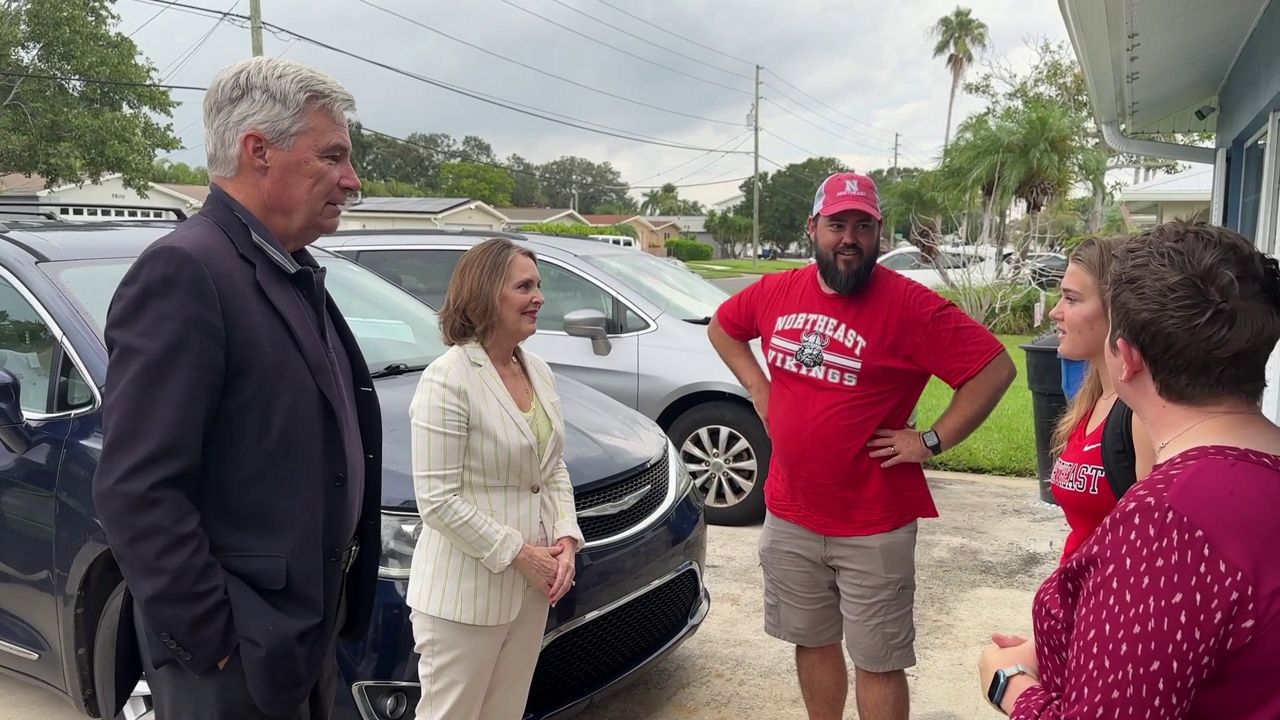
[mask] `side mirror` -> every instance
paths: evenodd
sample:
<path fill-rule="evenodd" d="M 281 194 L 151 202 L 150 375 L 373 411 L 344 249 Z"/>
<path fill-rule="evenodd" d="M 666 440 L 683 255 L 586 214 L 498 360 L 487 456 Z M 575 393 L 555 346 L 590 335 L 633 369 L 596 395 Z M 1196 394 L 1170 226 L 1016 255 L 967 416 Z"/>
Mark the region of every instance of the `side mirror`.
<path fill-rule="evenodd" d="M 20 404 L 20 382 L 16 377 L 6 370 L 0 368 L 0 427 L 21 425 L 25 422 Z"/>
<path fill-rule="evenodd" d="M 567 313 L 564 317 L 564 331 L 570 336 L 591 338 L 593 350 L 596 355 L 603 356 L 608 355 L 611 351 L 611 343 L 606 332 L 607 320 L 604 314 L 598 310 L 582 309 Z"/>

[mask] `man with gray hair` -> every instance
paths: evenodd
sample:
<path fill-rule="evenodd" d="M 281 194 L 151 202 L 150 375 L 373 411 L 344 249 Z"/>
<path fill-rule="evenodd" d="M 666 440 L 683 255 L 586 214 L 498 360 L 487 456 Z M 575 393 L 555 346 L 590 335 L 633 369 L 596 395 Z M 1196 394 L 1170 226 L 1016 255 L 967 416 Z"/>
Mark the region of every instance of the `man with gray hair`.
<path fill-rule="evenodd" d="M 335 650 L 339 634 L 359 638 L 369 622 L 380 546 L 381 423 L 369 371 L 354 337 L 324 287 L 324 273 L 305 247 L 338 227 L 341 207 L 361 187 L 352 166 L 348 122 L 355 100 L 336 80 L 294 62 L 256 57 L 223 69 L 213 81 L 203 103 L 211 192 L 200 213 L 142 252 L 113 297 L 104 332 L 109 355 L 102 454 L 93 487 L 96 509 L 131 595 L 119 636 L 139 638 L 118 648 L 118 695 L 146 672 L 159 720 L 321 719 L 330 717 L 338 683 Z M 119 711 L 123 696 L 103 703 Z"/>

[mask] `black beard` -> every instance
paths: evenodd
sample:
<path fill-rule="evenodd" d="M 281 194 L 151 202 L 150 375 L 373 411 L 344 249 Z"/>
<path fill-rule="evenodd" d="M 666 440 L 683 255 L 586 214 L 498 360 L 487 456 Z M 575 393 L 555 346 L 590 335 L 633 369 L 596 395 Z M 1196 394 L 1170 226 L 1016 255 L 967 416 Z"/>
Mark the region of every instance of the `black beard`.
<path fill-rule="evenodd" d="M 815 248 L 816 262 L 821 279 L 834 292 L 841 295 L 853 295 L 863 290 L 868 283 L 875 268 L 877 256 L 864 255 L 855 268 L 847 272 L 842 272 L 836 259 L 834 251 L 827 251 L 820 248 Z"/>

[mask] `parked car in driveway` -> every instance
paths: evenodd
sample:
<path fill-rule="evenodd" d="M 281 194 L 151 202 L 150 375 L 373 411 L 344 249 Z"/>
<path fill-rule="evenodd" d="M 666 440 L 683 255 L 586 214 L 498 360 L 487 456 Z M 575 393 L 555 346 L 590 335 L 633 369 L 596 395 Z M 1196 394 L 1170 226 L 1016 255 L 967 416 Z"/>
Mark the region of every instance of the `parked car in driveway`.
<path fill-rule="evenodd" d="M 85 715 L 98 716 L 118 693 L 115 665 L 117 635 L 124 583 L 94 512 L 90 491 L 102 440 L 101 407 L 107 357 L 101 334 L 110 298 L 136 255 L 170 228 L 153 224 L 79 224 L 16 222 L 0 226 L 0 671 L 60 694 Z M 582 706 L 672 650 L 697 630 L 711 605 L 703 580 L 706 529 L 701 500 L 674 446 L 654 422 L 600 393 L 562 375 L 557 379 L 566 422 L 566 460 L 574 485 L 579 520 L 587 541 L 578 560 L 577 585 L 550 614 L 525 716 L 536 720 Z M 381 562 L 373 622 L 365 638 L 340 645 L 338 660 L 345 691 L 337 693 L 338 717 L 348 720 L 396 720 L 411 716 L 418 694 L 416 660 L 405 597 L 412 550 L 421 527 L 411 480 L 408 409 L 421 369 L 444 351 L 433 310 L 376 273 L 318 248 L 314 253 L 327 272 L 326 285 L 350 325 L 373 372 L 385 423 Z M 144 685 L 130 712 L 146 709 Z"/>
<path fill-rule="evenodd" d="M 878 259 L 879 264 L 932 289 L 940 290 L 948 287 L 944 272 L 956 282 L 977 285 L 987 284 L 995 279 L 995 262 L 974 251 L 945 248 L 938 251 L 936 258 L 931 258 L 917 247 L 902 247 L 882 254 Z"/>
<path fill-rule="evenodd" d="M 746 524 L 762 519 L 770 449 L 768 438 L 746 392 L 719 358 L 707 338 L 706 323 L 729 294 L 695 274 L 677 268 L 653 256 L 583 239 L 548 235 L 436 230 L 352 231 L 323 238 L 319 245 L 370 267 L 437 309 L 442 304 L 455 263 L 468 248 L 494 235 L 505 236 L 537 252 L 545 304 L 539 313 L 538 332 L 525 343 L 563 376 L 573 377 L 654 419 L 673 440 L 705 500 L 708 521 L 714 524 Z"/>

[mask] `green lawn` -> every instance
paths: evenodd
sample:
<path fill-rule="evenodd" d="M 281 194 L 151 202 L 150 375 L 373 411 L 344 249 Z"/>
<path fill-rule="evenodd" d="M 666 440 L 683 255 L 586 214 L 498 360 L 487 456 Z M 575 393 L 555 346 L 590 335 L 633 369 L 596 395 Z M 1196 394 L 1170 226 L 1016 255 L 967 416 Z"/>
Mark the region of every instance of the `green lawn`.
<path fill-rule="evenodd" d="M 732 270 L 721 270 L 700 266 L 695 262 L 687 263 L 691 270 L 703 278 L 711 280 L 718 279 L 740 277 L 743 273 Z"/>
<path fill-rule="evenodd" d="M 1026 336 L 999 336 L 1015 362 L 1018 376 L 988 420 L 960 446 L 947 451 L 927 465 L 935 469 L 1025 477 L 1036 477 L 1035 442 L 1031 395 L 1026 383 L 1025 366 L 1025 352 L 1018 346 L 1034 339 Z M 920 428 L 928 428 L 946 408 L 952 398 L 952 390 L 944 383 L 934 377 L 921 398 L 918 419 Z"/>
<path fill-rule="evenodd" d="M 764 274 L 792 269 L 805 266 L 805 261 L 789 260 L 758 260 L 754 262 L 750 259 L 715 259 L 703 261 L 694 261 L 687 263 L 692 269 L 700 272 L 704 270 L 715 272 L 726 272 L 720 268 L 727 268 L 736 271 L 724 276 L 730 277 L 745 274 Z"/>

